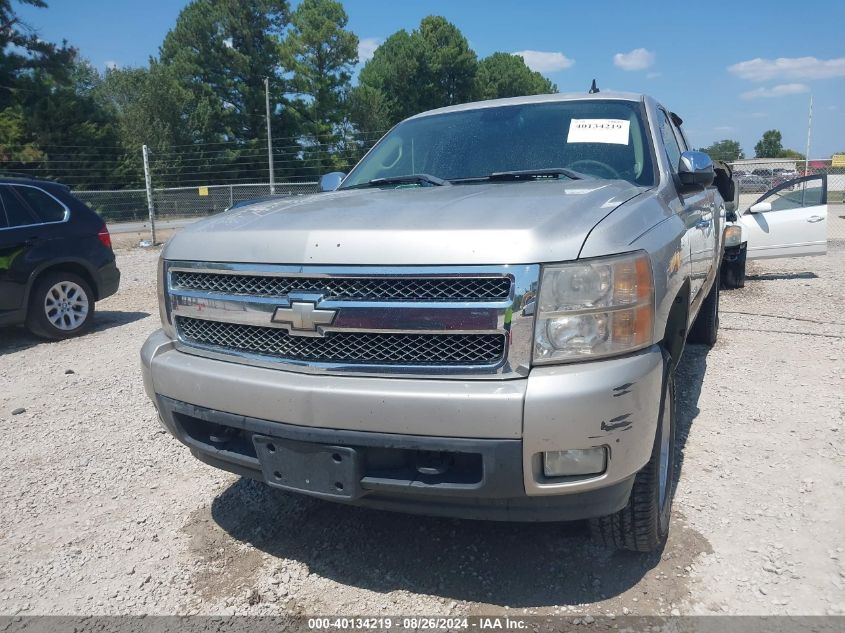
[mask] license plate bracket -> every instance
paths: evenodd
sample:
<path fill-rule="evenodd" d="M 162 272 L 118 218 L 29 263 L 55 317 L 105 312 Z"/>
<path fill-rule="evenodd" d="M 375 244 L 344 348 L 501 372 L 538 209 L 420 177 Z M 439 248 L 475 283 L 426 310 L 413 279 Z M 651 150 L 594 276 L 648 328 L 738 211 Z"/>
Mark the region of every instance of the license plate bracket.
<path fill-rule="evenodd" d="M 352 499 L 360 495 L 361 472 L 359 454 L 354 448 L 287 440 L 258 435 L 254 435 L 253 440 L 265 481 L 271 486 L 332 499 Z"/>

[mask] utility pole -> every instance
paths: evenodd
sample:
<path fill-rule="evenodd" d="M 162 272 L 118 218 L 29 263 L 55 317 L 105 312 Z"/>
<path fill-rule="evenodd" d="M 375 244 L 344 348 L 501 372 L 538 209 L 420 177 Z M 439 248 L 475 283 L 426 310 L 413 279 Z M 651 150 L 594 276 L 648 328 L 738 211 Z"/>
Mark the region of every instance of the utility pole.
<path fill-rule="evenodd" d="M 272 141 L 271 123 L 270 114 L 269 81 L 269 77 L 264 77 L 265 91 L 266 118 L 267 132 L 267 141 L 268 155 L 269 173 L 270 193 L 271 195 L 275 194 L 275 185 L 273 160 Z"/>
<path fill-rule="evenodd" d="M 147 197 L 152 246 L 155 246 L 156 242 L 155 221 L 154 203 L 152 185 L 148 156 L 149 154 L 147 146 L 143 144 L 142 148 L 146 190 Z"/>
<path fill-rule="evenodd" d="M 812 93 L 810 97 L 809 107 L 809 111 L 808 128 L 806 149 L 805 162 L 805 176 L 809 175 L 808 174 L 808 167 L 810 154 L 811 142 L 812 119 L 813 113 L 813 98 Z"/>

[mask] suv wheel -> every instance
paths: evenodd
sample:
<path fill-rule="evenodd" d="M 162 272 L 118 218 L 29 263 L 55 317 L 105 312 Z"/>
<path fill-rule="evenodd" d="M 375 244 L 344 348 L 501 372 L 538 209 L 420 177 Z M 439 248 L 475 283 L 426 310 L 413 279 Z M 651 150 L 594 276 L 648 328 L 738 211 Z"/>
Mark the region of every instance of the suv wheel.
<path fill-rule="evenodd" d="M 27 317 L 27 327 L 34 334 L 41 337 L 54 340 L 72 337 L 83 333 L 90 327 L 95 310 L 94 297 L 90 287 L 86 281 L 73 273 L 63 272 L 52 272 L 37 281 L 31 295 Z"/>
<path fill-rule="evenodd" d="M 719 293 L 720 287 L 719 278 L 722 272 L 718 272 L 710 290 L 703 302 L 698 315 L 690 330 L 687 341 L 693 344 L 704 344 L 712 347 L 717 342 L 719 323 Z"/>
<path fill-rule="evenodd" d="M 637 473 L 627 505 L 615 514 L 590 520 L 590 530 L 594 539 L 606 546 L 640 552 L 650 552 L 662 546 L 668 534 L 674 489 L 675 449 L 675 399 L 674 376 L 668 356 L 664 355 L 664 382 L 657 430 L 650 461 Z"/>

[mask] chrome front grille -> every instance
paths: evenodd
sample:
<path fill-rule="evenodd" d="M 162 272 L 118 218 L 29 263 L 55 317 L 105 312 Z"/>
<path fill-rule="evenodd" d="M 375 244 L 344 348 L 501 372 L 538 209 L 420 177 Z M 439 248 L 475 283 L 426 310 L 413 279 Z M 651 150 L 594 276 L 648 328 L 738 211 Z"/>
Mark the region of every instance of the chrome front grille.
<path fill-rule="evenodd" d="M 516 378 L 528 375 L 533 331 L 533 311 L 527 309 L 537 292 L 539 265 L 441 266 L 313 266 L 167 261 L 162 264 L 164 279 L 163 316 L 166 327 L 181 351 L 226 361 L 306 373 L 327 373 L 375 376 L 389 375 L 444 376 L 472 379 Z"/>
<path fill-rule="evenodd" d="M 436 366 L 495 365 L 502 360 L 505 349 L 505 336 L 497 334 L 409 334 L 334 332 L 323 338 L 295 337 L 278 328 L 245 325 L 179 317 L 175 322 L 180 336 L 186 342 L 233 351 L 244 351 L 271 357 L 277 360 L 388 365 L 423 365 Z"/>
<path fill-rule="evenodd" d="M 319 292 L 327 300 L 345 301 L 412 302 L 444 302 L 448 301 L 469 302 L 500 301 L 509 299 L 512 281 L 510 277 L 377 277 L 314 277 L 255 275 L 182 271 L 174 271 L 171 278 L 173 286 L 180 289 L 221 294 L 247 295 L 265 297 L 283 297 L 292 292 Z"/>

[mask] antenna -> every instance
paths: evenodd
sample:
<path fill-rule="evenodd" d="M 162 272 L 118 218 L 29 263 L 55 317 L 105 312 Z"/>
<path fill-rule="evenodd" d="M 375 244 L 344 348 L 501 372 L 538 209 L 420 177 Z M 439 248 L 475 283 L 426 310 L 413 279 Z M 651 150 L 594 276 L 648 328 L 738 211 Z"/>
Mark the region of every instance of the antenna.
<path fill-rule="evenodd" d="M 596 80 L 594 79 L 593 78 L 591 88 L 589 89 L 588 94 L 595 94 L 600 92 L 596 84 Z"/>

